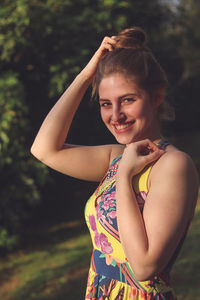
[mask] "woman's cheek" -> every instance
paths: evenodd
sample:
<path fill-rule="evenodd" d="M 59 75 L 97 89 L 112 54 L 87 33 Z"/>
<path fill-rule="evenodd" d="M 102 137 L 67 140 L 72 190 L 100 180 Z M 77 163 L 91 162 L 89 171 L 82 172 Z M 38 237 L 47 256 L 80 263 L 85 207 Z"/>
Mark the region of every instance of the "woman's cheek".
<path fill-rule="evenodd" d="M 109 117 L 109 113 L 110 112 L 106 111 L 103 107 L 100 112 L 102 120 L 105 124 L 107 124 Z"/>

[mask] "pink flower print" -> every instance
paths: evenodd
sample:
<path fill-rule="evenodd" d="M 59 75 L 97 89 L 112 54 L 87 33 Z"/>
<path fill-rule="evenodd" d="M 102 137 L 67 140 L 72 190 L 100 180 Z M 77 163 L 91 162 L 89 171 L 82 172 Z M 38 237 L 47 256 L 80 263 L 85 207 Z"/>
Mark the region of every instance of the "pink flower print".
<path fill-rule="evenodd" d="M 101 219 L 102 221 L 106 219 L 106 218 L 103 213 L 105 212 L 102 210 L 100 210 L 100 206 L 98 205 L 96 208 L 96 213 L 97 219 Z"/>
<path fill-rule="evenodd" d="M 100 247 L 100 235 L 96 230 L 95 233 L 94 239 L 95 243 L 98 248 Z"/>
<path fill-rule="evenodd" d="M 115 198 L 115 193 L 117 192 L 114 191 L 109 194 L 105 194 L 102 198 L 102 201 L 113 201 Z"/>
<path fill-rule="evenodd" d="M 111 211 L 106 215 L 111 218 L 116 218 L 116 210 L 113 210 Z"/>
<path fill-rule="evenodd" d="M 108 239 L 105 234 L 101 233 L 99 234 L 97 230 L 95 230 L 94 240 L 95 244 L 98 247 L 96 248 L 101 248 L 101 251 L 104 253 L 108 253 L 108 254 L 113 252 L 113 250 L 110 243 L 109 244 Z"/>
<path fill-rule="evenodd" d="M 100 206 L 99 204 L 96 208 L 96 214 L 98 219 L 99 219 L 103 216 L 103 212 L 104 211 L 100 210 Z"/>
<path fill-rule="evenodd" d="M 113 223 L 112 219 L 116 218 L 116 210 L 111 210 L 113 211 L 108 212 L 107 216 L 108 220 L 109 223 L 112 224 L 113 224 Z"/>
<path fill-rule="evenodd" d="M 90 215 L 92 216 L 89 216 L 89 220 L 90 226 L 93 231 L 94 231 L 98 230 L 96 228 L 96 224 L 94 215 Z"/>
<path fill-rule="evenodd" d="M 110 199 L 112 200 L 106 199 L 103 205 L 102 204 L 102 209 L 103 207 L 106 211 L 110 209 L 109 208 L 116 206 L 115 205 L 115 204 L 114 200 Z"/>
<path fill-rule="evenodd" d="M 108 253 L 108 254 L 113 252 L 113 250 L 111 244 L 109 243 L 107 238 L 106 235 L 105 235 L 102 233 L 100 233 L 99 238 L 101 249 L 102 252 L 104 253 Z"/>

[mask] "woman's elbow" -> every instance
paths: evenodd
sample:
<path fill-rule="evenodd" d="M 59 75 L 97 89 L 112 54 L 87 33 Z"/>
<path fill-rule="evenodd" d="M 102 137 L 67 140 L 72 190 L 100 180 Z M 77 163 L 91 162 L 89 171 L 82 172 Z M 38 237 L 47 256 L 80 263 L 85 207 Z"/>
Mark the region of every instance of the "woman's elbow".
<path fill-rule="evenodd" d="M 134 274 L 135 279 L 139 281 L 141 281 L 152 280 L 159 272 L 159 267 L 157 265 L 153 264 L 146 264 L 142 263 L 138 265 L 133 267 L 132 269 Z"/>
<path fill-rule="evenodd" d="M 44 162 L 44 157 L 43 159 L 42 151 L 39 149 L 38 148 L 34 143 L 33 144 L 30 149 L 31 154 L 40 161 L 43 162 Z"/>

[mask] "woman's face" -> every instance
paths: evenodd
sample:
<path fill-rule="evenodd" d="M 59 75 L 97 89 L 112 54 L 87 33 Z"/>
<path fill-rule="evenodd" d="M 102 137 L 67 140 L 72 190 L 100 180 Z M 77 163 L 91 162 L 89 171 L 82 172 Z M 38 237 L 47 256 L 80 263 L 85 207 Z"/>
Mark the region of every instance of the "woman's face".
<path fill-rule="evenodd" d="M 159 138 L 159 128 L 156 115 L 157 107 L 156 102 L 149 98 L 148 94 L 143 90 L 139 89 L 133 81 L 126 78 L 121 73 L 116 73 L 102 79 L 99 86 L 99 99 L 101 110 L 101 116 L 104 123 L 120 144 L 128 144 L 132 142 L 148 138 L 152 140 Z"/>

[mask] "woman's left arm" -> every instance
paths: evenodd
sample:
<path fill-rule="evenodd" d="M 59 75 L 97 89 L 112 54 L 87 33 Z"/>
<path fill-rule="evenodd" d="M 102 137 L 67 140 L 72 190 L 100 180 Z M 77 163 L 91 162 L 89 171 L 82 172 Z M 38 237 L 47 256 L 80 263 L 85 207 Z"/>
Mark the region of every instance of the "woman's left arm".
<path fill-rule="evenodd" d="M 159 150 L 149 141 L 142 142 L 130 144 L 125 150 L 120 163 L 116 180 L 117 202 L 117 217 L 120 236 L 123 248 L 137 280 L 141 281 L 150 279 L 165 267 L 173 254 L 184 232 L 189 221 L 193 215 L 197 197 L 198 187 L 198 178 L 196 170 L 189 156 L 182 152 L 178 151 L 174 151 L 165 153 Z M 151 171 L 151 181 L 147 198 L 144 205 L 143 214 L 140 212 L 132 186 L 132 177 L 137 174 L 149 163 L 158 160 Z M 145 153 L 143 149 L 153 147 L 149 153 Z"/>

